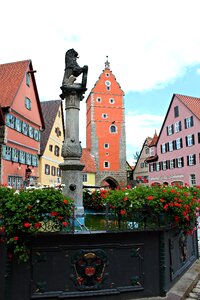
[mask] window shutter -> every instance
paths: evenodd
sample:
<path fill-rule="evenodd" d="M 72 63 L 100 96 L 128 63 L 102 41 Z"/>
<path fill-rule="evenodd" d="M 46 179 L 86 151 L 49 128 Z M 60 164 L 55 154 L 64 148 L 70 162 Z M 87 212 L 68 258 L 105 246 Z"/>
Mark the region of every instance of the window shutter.
<path fill-rule="evenodd" d="M 180 138 L 180 146 L 182 149 L 183 145 L 182 138 Z"/>
<path fill-rule="evenodd" d="M 179 122 L 179 131 L 183 130 L 182 129 L 182 125 L 180 120 Z"/>
<path fill-rule="evenodd" d="M 176 141 L 175 140 L 171 143 L 173 143 L 173 150 L 174 150 L 178 149 L 176 147 Z"/>
<path fill-rule="evenodd" d="M 166 152 L 170 151 L 169 150 L 169 143 L 166 143 Z"/>
<path fill-rule="evenodd" d="M 161 144 L 160 149 L 161 147 L 161 153 L 163 153 L 163 149 Z"/>
<path fill-rule="evenodd" d="M 176 157 L 175 162 L 175 167 L 178 167 L 178 159 Z"/>
<path fill-rule="evenodd" d="M 170 169 L 170 161 L 168 159 L 166 162 L 166 169 Z"/>
<path fill-rule="evenodd" d="M 174 134 L 174 125 L 172 124 L 171 126 L 172 130 L 172 134 Z"/>
<path fill-rule="evenodd" d="M 196 154 L 193 155 L 194 161 L 194 165 L 196 165 Z"/>
<path fill-rule="evenodd" d="M 186 148 L 188 145 L 188 140 L 187 136 L 185 137 L 186 143 Z"/>
<path fill-rule="evenodd" d="M 194 126 L 194 120 L 192 115 L 191 118 L 191 127 Z"/>
<path fill-rule="evenodd" d="M 187 164 L 189 167 L 189 156 L 187 156 Z"/>
<path fill-rule="evenodd" d="M 185 129 L 187 128 L 186 119 L 184 119 Z"/>
<path fill-rule="evenodd" d="M 184 165 L 184 158 L 183 157 L 181 158 L 182 168 Z"/>
<path fill-rule="evenodd" d="M 195 144 L 194 135 L 193 133 L 192 135 L 192 144 L 194 145 Z"/>

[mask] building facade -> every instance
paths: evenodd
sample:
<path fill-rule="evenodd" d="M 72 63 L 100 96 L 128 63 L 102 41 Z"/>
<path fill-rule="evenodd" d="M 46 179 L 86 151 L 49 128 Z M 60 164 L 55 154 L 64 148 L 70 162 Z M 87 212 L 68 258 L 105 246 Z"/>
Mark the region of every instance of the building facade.
<path fill-rule="evenodd" d="M 146 161 L 146 160 L 149 156 L 149 146 L 151 145 L 152 139 L 153 138 L 147 137 L 144 142 L 143 144 L 133 171 L 133 179 L 136 184 L 142 184 L 140 183 L 147 184 L 148 184 L 149 180 L 149 167 Z"/>
<path fill-rule="evenodd" d="M 41 132 L 44 128 L 44 123 L 34 74 L 35 72 L 33 68 L 31 60 L 22 61 L 0 65 L 0 95 L 1 115 L 4 117 L 0 127 L 0 180 L 1 184 L 6 184 L 15 188 L 21 188 L 21 187 L 36 183 L 39 175 L 38 168 L 38 155 L 40 151 L 40 136 Z"/>
<path fill-rule="evenodd" d="M 156 145 L 152 146 L 150 150 L 150 157 L 146 160 L 149 165 L 149 183 L 173 184 L 175 183 L 193 185 L 200 185 L 200 174 L 199 170 L 200 162 L 200 98 L 174 94 L 170 104 L 157 141 Z"/>
<path fill-rule="evenodd" d="M 126 148 L 125 125 L 124 100 L 124 94 L 114 75 L 110 69 L 110 65 L 107 59 L 105 65 L 105 69 L 104 69 L 95 85 L 91 91 L 86 101 L 86 148 L 90 151 L 91 155 L 95 158 L 97 171 L 96 173 L 95 186 L 101 186 L 106 181 L 112 189 L 120 185 L 127 185 L 126 160 Z"/>
<path fill-rule="evenodd" d="M 61 183 L 61 171 L 59 165 L 61 163 L 63 163 L 63 158 L 61 154 L 62 145 L 64 140 L 64 124 L 63 109 L 62 100 L 53 100 L 41 102 L 42 112 L 44 117 L 45 125 L 45 129 L 41 135 L 41 149 L 39 161 L 39 181 L 41 185 L 47 186 L 51 186 L 56 185 Z"/>

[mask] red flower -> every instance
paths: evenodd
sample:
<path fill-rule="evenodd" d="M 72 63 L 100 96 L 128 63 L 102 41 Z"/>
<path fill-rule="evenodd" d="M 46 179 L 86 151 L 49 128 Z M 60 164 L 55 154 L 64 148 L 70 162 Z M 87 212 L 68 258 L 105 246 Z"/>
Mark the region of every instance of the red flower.
<path fill-rule="evenodd" d="M 121 209 L 120 213 L 121 215 L 125 215 L 126 214 L 126 210 L 122 209 Z"/>
<path fill-rule="evenodd" d="M 168 206 L 170 205 L 166 204 L 165 204 L 163 208 L 165 209 L 163 210 L 168 210 Z"/>
<path fill-rule="evenodd" d="M 124 197 L 124 201 L 127 201 L 128 199 L 128 197 Z"/>
<path fill-rule="evenodd" d="M 153 200 L 155 198 L 153 196 L 149 196 L 145 199 L 149 200 Z"/>
<path fill-rule="evenodd" d="M 32 205 L 28 205 L 28 207 L 26 207 L 30 210 L 31 210 L 33 206 Z"/>
<path fill-rule="evenodd" d="M 0 228 L 0 233 L 1 233 L 5 232 L 5 228 L 6 227 L 2 226 Z"/>
<path fill-rule="evenodd" d="M 16 235 L 13 239 L 14 241 L 18 241 L 19 237 L 17 236 Z"/>
<path fill-rule="evenodd" d="M 58 216 L 58 220 L 62 220 L 64 218 L 62 216 Z"/>
<path fill-rule="evenodd" d="M 63 201 L 64 204 L 67 204 L 68 202 L 67 198 L 66 200 L 65 198 Z"/>
<path fill-rule="evenodd" d="M 24 225 L 25 228 L 28 228 L 32 225 L 28 222 L 25 222 Z"/>
<path fill-rule="evenodd" d="M 68 224 L 66 221 L 63 221 L 62 224 L 65 228 Z"/>
<path fill-rule="evenodd" d="M 177 216 L 174 217 L 175 222 L 179 223 L 177 222 L 179 222 L 179 217 Z"/>
<path fill-rule="evenodd" d="M 39 222 L 38 222 L 34 224 L 34 227 L 38 229 L 41 227 L 41 223 Z"/>
<path fill-rule="evenodd" d="M 129 185 L 127 185 L 127 189 L 131 189 L 131 186 Z"/>
<path fill-rule="evenodd" d="M 173 188 L 172 190 L 171 188 L 170 193 L 175 193 L 176 192 Z"/>
<path fill-rule="evenodd" d="M 58 213 L 55 211 L 54 211 L 49 214 L 52 216 L 57 216 Z"/>

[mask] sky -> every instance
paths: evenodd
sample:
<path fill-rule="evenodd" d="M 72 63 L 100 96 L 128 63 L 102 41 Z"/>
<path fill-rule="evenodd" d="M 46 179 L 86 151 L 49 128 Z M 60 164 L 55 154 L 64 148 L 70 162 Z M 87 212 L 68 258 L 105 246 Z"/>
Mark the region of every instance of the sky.
<path fill-rule="evenodd" d="M 33 68 L 38 71 L 35 75 L 38 90 L 41 101 L 59 99 L 65 64 L 65 52 L 72 47 L 79 53 L 79 66 L 89 65 L 87 91 L 81 104 L 80 115 L 80 140 L 85 148 L 85 99 L 104 69 L 104 64 L 107 56 L 110 63 L 110 68 L 124 92 L 125 109 L 127 161 L 132 165 L 136 151 L 140 151 L 144 141 L 147 136 L 153 137 L 155 130 L 158 135 L 173 94 L 177 93 L 191 96 L 200 97 L 200 36 L 199 32 L 200 24 L 200 0 L 78 0 L 74 1 L 64 0 L 36 0 L 32 1 L 18 0 L 2 0 L 0 4 L 1 17 L 0 22 L 1 43 L 0 50 L 0 64 L 28 59 L 32 60 Z"/>

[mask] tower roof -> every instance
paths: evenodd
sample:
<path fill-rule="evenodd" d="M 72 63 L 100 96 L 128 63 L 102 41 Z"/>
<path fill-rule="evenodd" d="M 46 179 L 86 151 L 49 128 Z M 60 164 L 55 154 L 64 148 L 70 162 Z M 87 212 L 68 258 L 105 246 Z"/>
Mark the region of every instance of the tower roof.
<path fill-rule="evenodd" d="M 110 62 L 108 60 L 108 56 L 106 56 L 105 69 L 109 69 L 110 71 Z"/>

